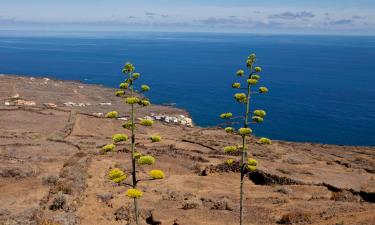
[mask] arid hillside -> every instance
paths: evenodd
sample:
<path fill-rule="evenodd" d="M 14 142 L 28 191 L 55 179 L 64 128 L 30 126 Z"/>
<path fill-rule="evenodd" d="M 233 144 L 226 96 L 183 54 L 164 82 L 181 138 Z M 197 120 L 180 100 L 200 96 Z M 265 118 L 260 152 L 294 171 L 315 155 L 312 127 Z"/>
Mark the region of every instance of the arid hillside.
<path fill-rule="evenodd" d="M 0 75 L 0 225 L 72 225 L 76 224 L 97 225 L 133 224 L 131 202 L 125 195 L 128 186 L 115 184 L 108 179 L 108 173 L 111 168 L 120 168 L 128 172 L 130 168 L 129 144 L 121 144 L 119 151 L 101 154 L 101 147 L 111 142 L 111 136 L 116 133 L 130 133 L 121 126 L 127 118 L 128 108 L 115 96 L 113 89 L 75 82 L 16 76 Z M 258 170 L 247 175 L 246 184 L 246 225 L 295 224 L 346 225 L 375 225 L 375 148 L 365 147 L 354 147 L 279 141 L 273 141 L 272 145 L 260 145 L 251 137 L 250 152 L 259 162 Z M 140 201 L 142 224 L 183 225 L 238 225 L 239 180 L 238 163 L 228 166 L 225 161 L 236 156 L 224 154 L 222 147 L 239 143 L 239 138 L 226 133 L 220 129 L 192 127 L 171 118 L 171 122 L 156 121 L 151 128 L 138 127 L 138 151 L 156 156 L 157 162 L 146 170 L 140 168 L 141 179 L 140 188 L 145 192 Z M 188 118 L 188 113 L 171 107 L 155 105 L 138 111 L 139 118 L 154 115 L 165 115 L 172 118 Z M 166 173 L 166 180 L 148 181 L 147 171 L 152 168 L 161 169 Z M 121 119 L 104 118 L 105 112 L 119 110 Z M 150 143 L 149 135 L 160 134 L 163 138 L 161 143 Z"/>

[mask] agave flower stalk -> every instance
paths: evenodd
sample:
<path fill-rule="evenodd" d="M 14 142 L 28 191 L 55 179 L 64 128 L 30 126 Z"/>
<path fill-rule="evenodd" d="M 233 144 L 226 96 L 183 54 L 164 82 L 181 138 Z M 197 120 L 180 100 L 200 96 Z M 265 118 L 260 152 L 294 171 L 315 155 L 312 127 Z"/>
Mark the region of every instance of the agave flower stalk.
<path fill-rule="evenodd" d="M 136 127 L 137 125 L 135 120 L 136 116 L 136 106 L 145 107 L 149 106 L 151 104 L 148 99 L 138 94 L 138 92 L 146 92 L 150 90 L 149 85 L 141 85 L 140 91 L 136 91 L 135 82 L 140 76 L 140 74 L 135 72 L 135 67 L 130 63 L 126 63 L 122 71 L 126 78 L 124 82 L 119 84 L 120 90 L 115 92 L 116 96 L 123 98 L 125 103 L 130 105 L 131 108 L 130 113 L 130 122 L 123 124 L 123 128 L 130 130 L 131 134 L 130 141 L 131 139 L 131 172 L 132 181 L 129 185 L 133 188 L 127 190 L 126 196 L 133 199 L 135 220 L 136 224 L 139 225 L 139 212 L 138 199 L 142 197 L 143 193 L 141 190 L 137 189 L 137 185 L 140 180 L 137 179 L 137 165 L 141 166 L 144 165 L 151 165 L 155 163 L 155 158 L 150 155 L 144 155 L 141 153 L 136 151 Z M 110 151 L 114 151 L 117 143 L 128 141 L 128 136 L 124 134 L 116 134 L 112 136 L 113 143 L 105 145 L 102 149 L 103 153 Z M 125 172 L 117 168 L 114 168 L 109 173 L 108 178 L 114 182 L 120 184 L 128 177 Z M 166 178 L 162 170 L 152 170 L 149 174 L 152 180 L 161 179 Z M 138 124 L 144 126 L 153 126 L 153 121 L 148 119 L 144 119 Z M 116 110 L 111 112 L 107 113 L 106 118 L 117 118 L 119 114 Z M 161 137 L 157 135 L 154 135 L 149 138 L 152 143 L 161 141 Z"/>
<path fill-rule="evenodd" d="M 226 127 L 225 131 L 230 134 L 240 135 L 242 138 L 242 145 L 238 146 L 228 146 L 224 148 L 225 153 L 230 153 L 239 150 L 241 151 L 240 165 L 240 225 L 244 225 L 244 178 L 247 173 L 256 170 L 257 162 L 256 160 L 248 157 L 247 137 L 251 135 L 252 129 L 248 126 L 251 124 L 259 123 L 263 122 L 266 112 L 263 110 L 255 110 L 254 112 L 250 112 L 251 94 L 260 94 L 267 93 L 268 89 L 265 87 L 259 87 L 257 92 L 252 91 L 252 88 L 257 85 L 260 79 L 259 73 L 262 71 L 261 67 L 255 67 L 256 59 L 256 54 L 252 54 L 247 57 L 246 66 L 249 71 L 248 76 L 246 77 L 246 84 L 244 85 L 238 82 L 232 84 L 233 89 L 241 90 L 242 92 L 234 94 L 235 100 L 239 103 L 245 105 L 245 116 L 233 117 L 233 113 L 225 112 L 219 116 L 223 119 L 233 120 L 238 118 L 242 119 L 243 126 L 236 131 L 233 127 Z M 270 140 L 266 138 L 262 138 L 257 142 L 260 144 L 271 144 Z M 236 72 L 237 77 L 244 77 L 245 71 L 241 69 Z M 226 161 L 226 165 L 232 165 L 234 161 L 231 158 Z M 251 118 L 252 122 L 250 119 L 251 114 L 253 114 Z"/>

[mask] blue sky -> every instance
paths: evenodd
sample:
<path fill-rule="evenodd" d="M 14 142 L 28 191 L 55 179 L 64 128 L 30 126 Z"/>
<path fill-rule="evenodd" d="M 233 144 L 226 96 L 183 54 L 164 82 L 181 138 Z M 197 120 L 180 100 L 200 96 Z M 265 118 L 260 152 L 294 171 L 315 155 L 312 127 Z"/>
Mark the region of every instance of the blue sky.
<path fill-rule="evenodd" d="M 0 29 L 17 28 L 26 28 L 65 29 L 81 27 L 88 29 L 102 28 L 118 30 L 147 30 L 186 31 L 250 32 L 259 33 L 316 33 L 339 34 L 375 34 L 375 0 L 263 0 L 259 1 L 243 0 L 134 0 L 44 0 L 0 0 Z"/>

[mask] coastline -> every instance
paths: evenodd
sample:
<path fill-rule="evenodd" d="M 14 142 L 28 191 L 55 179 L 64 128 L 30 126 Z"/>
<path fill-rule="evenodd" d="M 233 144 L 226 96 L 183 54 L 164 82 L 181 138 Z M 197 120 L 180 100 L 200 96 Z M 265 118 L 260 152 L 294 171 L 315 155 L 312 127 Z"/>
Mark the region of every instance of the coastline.
<path fill-rule="evenodd" d="M 37 76 L 29 75 L 5 74 L 0 74 L 0 78 L 3 77 L 15 78 L 14 81 L 17 82 L 17 80 L 35 80 L 38 82 L 43 83 L 47 80 L 48 81 L 59 83 L 69 84 L 70 88 L 76 87 L 76 89 L 81 89 L 78 87 L 93 87 L 92 93 L 96 90 L 105 90 L 105 97 L 108 97 L 116 102 L 112 107 L 107 107 L 108 111 L 112 111 L 110 109 L 120 108 L 124 108 L 123 112 L 127 110 L 125 105 L 115 100 L 114 94 L 115 88 L 111 87 L 101 84 L 92 84 L 77 80 L 65 80 L 56 78 L 52 78 L 52 76 L 44 75 Z M 174 106 L 174 104 L 167 103 L 161 104 L 151 105 L 155 107 L 155 111 L 160 113 L 160 115 L 168 116 L 174 116 L 183 115 L 187 117 L 187 118 L 191 118 L 188 110 Z M 375 146 L 369 145 L 356 145 L 334 144 L 317 142 L 307 141 L 299 141 L 276 139 L 272 139 L 280 142 L 291 143 L 298 143 L 315 145 L 324 147 L 325 146 L 338 146 L 342 147 L 365 148 L 375 148 Z M 194 126 L 199 128 L 206 129 L 215 129 L 220 128 L 217 126 L 200 126 L 199 124 L 195 124 L 192 120 Z M 0 106 L 4 106 L 4 102 L 6 97 L 0 95 Z M 99 107 L 98 110 L 101 114 L 106 114 L 105 107 Z M 150 116 L 150 112 L 141 111 L 142 116 Z M 91 106 L 89 112 L 96 114 Z M 40 102 L 39 106 L 44 106 Z M 8 98 L 12 96 L 9 94 Z M 116 99 L 119 100 L 119 98 Z M 85 112 L 85 110 L 82 111 Z"/>

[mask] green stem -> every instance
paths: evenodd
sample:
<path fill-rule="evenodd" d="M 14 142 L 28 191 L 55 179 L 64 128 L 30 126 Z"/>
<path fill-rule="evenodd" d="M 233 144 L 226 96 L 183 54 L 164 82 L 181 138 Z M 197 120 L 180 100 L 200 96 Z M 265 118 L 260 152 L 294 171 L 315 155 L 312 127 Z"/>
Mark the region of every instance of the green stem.
<path fill-rule="evenodd" d="M 241 162 L 240 167 L 241 165 L 241 172 L 240 191 L 240 225 L 243 225 L 244 219 L 244 212 L 243 208 L 244 200 L 244 192 L 243 188 L 244 184 L 245 168 L 245 160 L 247 156 L 246 137 L 247 136 L 242 136 L 242 147 Z M 244 122 L 244 128 L 248 128 L 248 123 L 250 108 L 250 97 L 251 93 L 250 84 L 248 84 L 247 91 L 247 95 L 246 112 Z M 252 75 L 253 67 L 252 65 L 250 69 L 250 73 L 249 77 Z"/>
<path fill-rule="evenodd" d="M 132 184 L 133 188 L 136 188 L 137 186 L 136 171 L 136 160 L 134 156 L 135 154 L 135 129 L 134 108 L 134 104 L 132 104 L 131 107 L 131 134 L 132 132 L 131 139 L 131 151 L 132 171 Z M 138 203 L 137 198 L 134 198 L 134 209 L 136 224 L 139 225 L 139 218 Z M 134 91 L 133 82 L 131 81 L 130 83 L 131 97 L 134 97 Z"/>

